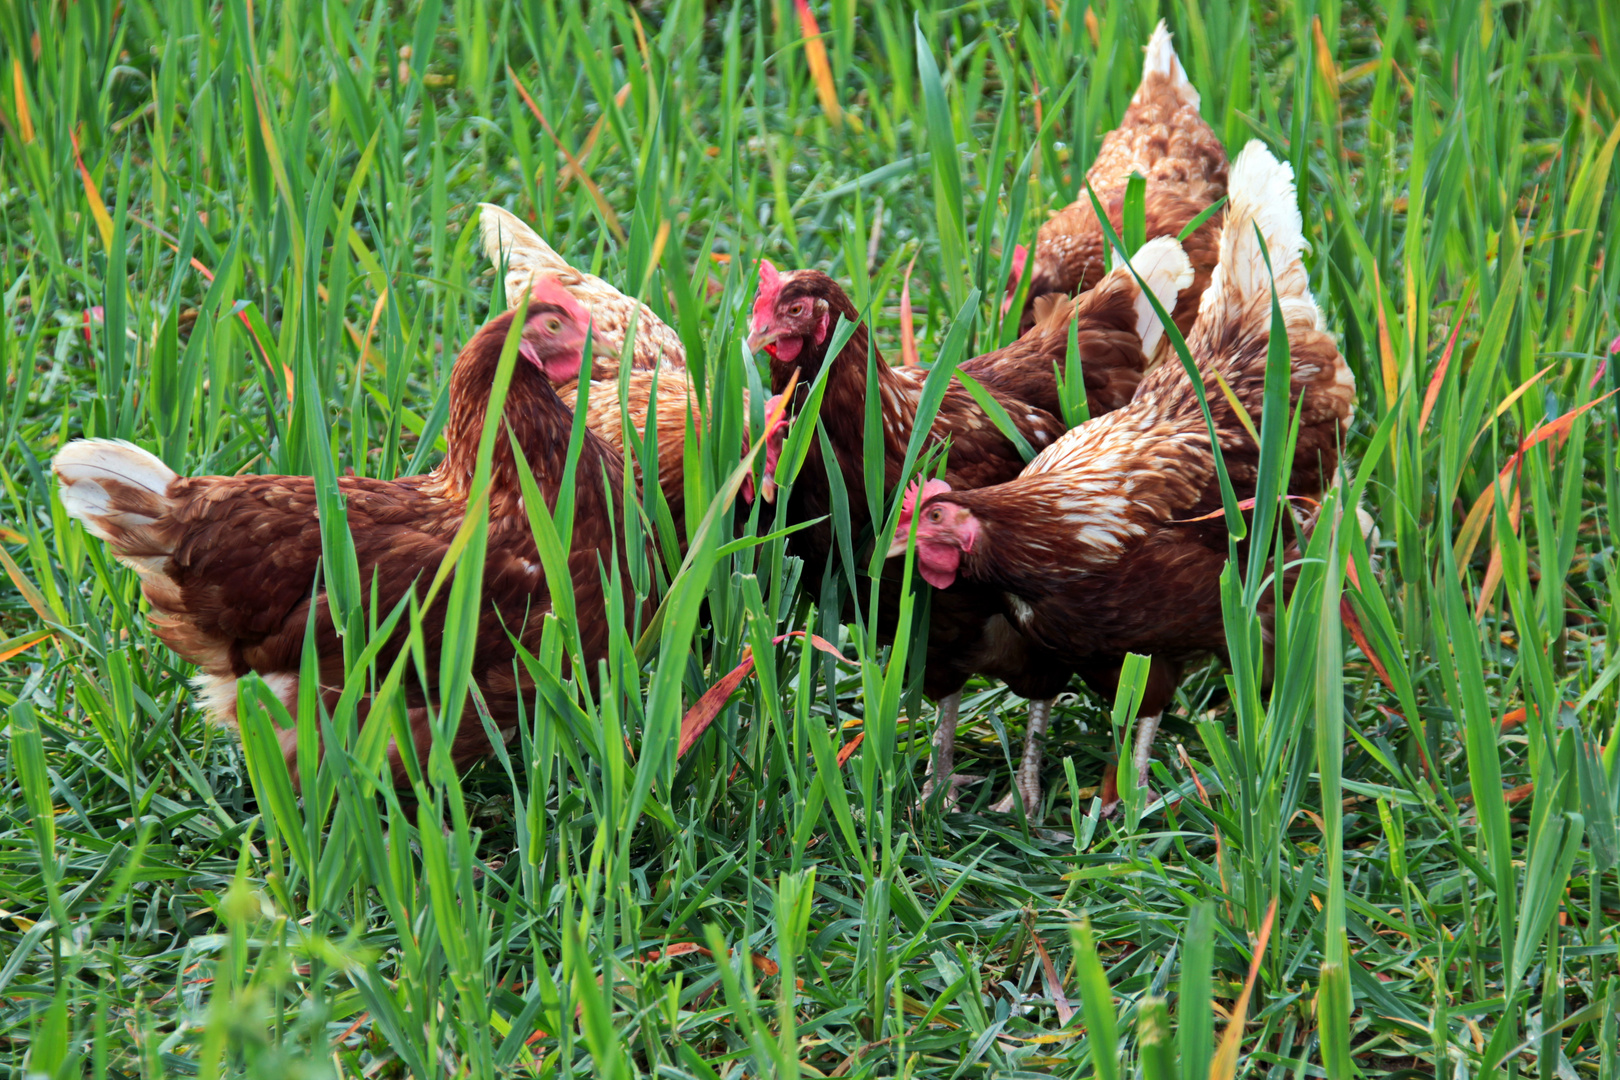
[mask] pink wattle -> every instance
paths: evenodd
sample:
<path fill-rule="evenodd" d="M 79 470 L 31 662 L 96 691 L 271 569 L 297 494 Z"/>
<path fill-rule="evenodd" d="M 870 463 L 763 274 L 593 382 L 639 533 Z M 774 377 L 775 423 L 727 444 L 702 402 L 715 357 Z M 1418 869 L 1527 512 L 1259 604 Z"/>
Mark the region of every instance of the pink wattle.
<path fill-rule="evenodd" d="M 784 363 L 790 363 L 794 361 L 802 350 L 804 342 L 802 337 L 784 337 L 778 339 L 773 346 L 768 346 L 767 350 L 777 360 Z"/>
<path fill-rule="evenodd" d="M 947 588 L 954 584 L 960 564 L 961 551 L 952 545 L 920 540 L 917 546 L 917 570 L 926 582 L 936 588 Z"/>

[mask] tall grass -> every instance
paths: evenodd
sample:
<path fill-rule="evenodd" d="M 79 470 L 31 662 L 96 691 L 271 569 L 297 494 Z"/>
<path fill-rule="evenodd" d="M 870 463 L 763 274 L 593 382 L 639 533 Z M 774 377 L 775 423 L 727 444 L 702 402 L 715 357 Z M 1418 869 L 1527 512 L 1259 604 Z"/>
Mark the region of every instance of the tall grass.
<path fill-rule="evenodd" d="M 1291 3 L 863 5 L 432 2 L 419 6 L 92 3 L 12 6 L 0 19 L 3 557 L 0 782 L 0 1034 L 16 1075 L 1113 1076 L 1617 1076 L 1617 844 L 1616 529 L 1620 524 L 1616 335 L 1620 19 L 1604 4 Z M 1315 290 L 1357 376 L 1361 401 L 1343 476 L 1267 644 L 1254 613 L 1287 509 L 1263 500 L 1223 586 L 1231 658 L 1190 678 L 1121 817 L 1101 818 L 1094 789 L 1133 709 L 1077 694 L 1059 704 L 1042 806 L 1014 820 L 985 811 L 1010 771 L 1023 711 L 999 686 L 969 686 L 959 768 L 992 776 L 943 816 L 917 808 L 932 711 L 915 687 L 915 642 L 879 647 L 869 621 L 844 624 L 784 550 L 785 504 L 736 507 L 736 447 L 763 422 L 761 376 L 741 347 L 756 258 L 821 267 L 848 284 L 885 346 L 898 341 L 905 274 L 924 362 L 971 355 L 1003 339 L 998 303 L 1013 243 L 1082 191 L 1083 170 L 1136 87 L 1140 45 L 1162 13 L 1229 149 L 1257 136 L 1296 167 Z M 416 611 L 375 611 L 348 558 L 334 478 L 421 472 L 441 452 L 449 362 L 493 304 L 471 225 L 479 200 L 513 208 L 573 260 L 646 300 L 680 331 L 705 390 L 706 437 L 686 445 L 688 522 L 675 523 L 655 492 L 616 500 L 618 526 L 674 557 L 609 585 L 662 600 L 651 624 L 617 626 L 598 688 L 559 673 L 580 651 L 573 621 L 557 619 L 526 666 L 538 685 L 518 739 L 465 776 L 435 750 L 400 793 L 383 779 L 383 741 L 401 721 L 397 684 L 426 645 Z M 326 581 L 345 630 L 347 686 L 336 708 L 302 700 L 294 716 L 249 679 L 240 742 L 200 719 L 181 664 L 147 630 L 135 579 L 64 515 L 44 470 L 53 450 L 80 434 L 136 439 L 184 473 L 299 472 L 321 481 Z M 749 654 L 755 666 L 690 753 L 675 756 L 682 714 Z M 446 648 L 436 725 L 482 721 L 465 656 Z M 840 575 L 858 582 L 859 536 L 894 508 L 842 506 Z M 527 499 L 548 567 L 566 552 L 572 512 Z M 278 723 L 329 749 L 302 759 L 299 798 L 273 744 Z M 1272 492 L 1290 451 L 1286 415 L 1269 410 L 1260 433 Z M 455 576 L 451 626 L 474 617 L 475 574 Z M 398 624 L 415 645 L 398 663 L 379 648 Z M 1358 499 L 1382 529 L 1374 550 L 1354 525 Z M 356 725 L 359 696 L 376 690 L 375 724 Z M 789 460 L 817 434 L 796 425 Z M 460 565 L 480 564 L 474 526 Z"/>

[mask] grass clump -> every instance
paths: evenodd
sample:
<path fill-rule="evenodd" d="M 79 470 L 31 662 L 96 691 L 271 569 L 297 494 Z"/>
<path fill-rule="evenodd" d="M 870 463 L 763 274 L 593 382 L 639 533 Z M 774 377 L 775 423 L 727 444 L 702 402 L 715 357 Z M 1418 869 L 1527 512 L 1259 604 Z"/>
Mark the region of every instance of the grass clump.
<path fill-rule="evenodd" d="M 1617 1076 L 1617 761 L 1617 437 L 1615 153 L 1620 137 L 1620 21 L 1605 4 L 1078 3 L 972 5 L 508 3 L 187 5 L 97 2 L 13 7 L 0 20 L 1 481 L 4 485 L 0 779 L 0 1037 L 15 1075 L 1114 1076 Z M 988 814 L 990 783 L 943 817 L 915 809 L 930 716 L 894 652 L 802 604 L 773 508 L 726 509 L 745 404 L 764 398 L 741 346 L 756 257 L 827 269 L 893 342 L 905 272 L 924 360 L 956 334 L 989 343 L 1011 244 L 1076 195 L 1084 169 L 1136 86 L 1138 48 L 1162 13 L 1228 147 L 1257 136 L 1294 165 L 1312 251 L 1312 284 L 1359 380 L 1360 406 L 1350 457 L 1383 543 L 1324 542 L 1279 624 L 1277 682 L 1261 696 L 1258 650 L 1186 681 L 1153 770 L 1162 801 L 1100 819 L 1091 790 L 1116 743 L 1111 702 L 1064 699 L 1048 752 L 1047 805 L 1030 821 Z M 601 694 L 552 678 L 519 742 L 463 778 L 430 763 L 417 790 L 397 794 L 336 752 L 301 802 L 190 705 L 184 668 L 148 631 L 135 581 L 54 502 L 45 463 L 72 436 L 132 438 L 183 472 L 420 472 L 438 459 L 448 364 L 492 303 L 472 221 L 480 200 L 512 208 L 577 264 L 643 297 L 683 335 L 717 438 L 688 448 L 689 506 L 723 504 L 674 583 L 656 634 L 622 632 Z M 962 751 L 1004 785 L 1023 712 L 1000 688 L 976 683 L 963 703 Z M 751 649 L 756 666 L 691 754 L 673 754 L 681 714 Z"/>

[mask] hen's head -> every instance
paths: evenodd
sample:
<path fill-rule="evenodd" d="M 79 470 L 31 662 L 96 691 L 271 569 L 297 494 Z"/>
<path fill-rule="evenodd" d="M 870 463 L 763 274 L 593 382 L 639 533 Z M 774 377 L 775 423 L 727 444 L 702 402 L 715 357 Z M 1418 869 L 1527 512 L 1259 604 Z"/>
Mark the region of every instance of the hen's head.
<path fill-rule="evenodd" d="M 778 364 L 802 368 L 807 376 L 814 374 L 824 359 L 835 313 L 852 320 L 858 317 L 853 304 L 839 286 L 827 275 L 815 270 L 780 272 L 767 260 L 761 260 L 759 288 L 753 310 L 748 346 L 751 352 L 765 351 Z"/>
<path fill-rule="evenodd" d="M 972 552 L 979 536 L 979 521 L 967 507 L 951 500 L 951 486 L 943 480 L 931 478 L 919 486 L 916 481 L 908 488 L 903 501 L 896 533 L 888 553 L 889 558 L 905 553 L 913 519 L 916 518 L 917 568 L 923 579 L 936 588 L 947 588 L 955 582 L 963 553 Z"/>
<path fill-rule="evenodd" d="M 552 277 L 537 277 L 534 281 L 518 349 L 519 355 L 533 364 L 554 384 L 567 382 L 579 377 L 584 342 L 591 320 L 590 312 Z"/>

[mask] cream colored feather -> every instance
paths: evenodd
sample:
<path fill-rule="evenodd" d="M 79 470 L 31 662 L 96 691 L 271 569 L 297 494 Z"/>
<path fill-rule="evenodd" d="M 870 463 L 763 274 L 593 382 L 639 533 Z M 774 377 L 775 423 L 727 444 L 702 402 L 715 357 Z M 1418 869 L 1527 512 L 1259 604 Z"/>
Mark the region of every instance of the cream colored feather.
<path fill-rule="evenodd" d="M 623 356 L 623 343 L 635 324 L 631 366 L 640 369 L 685 367 L 684 347 L 678 334 L 647 308 L 602 279 L 567 264 L 523 219 L 493 204 L 480 203 L 480 231 L 485 254 L 495 266 L 507 265 L 505 283 L 508 306 L 515 306 L 534 274 L 550 275 L 591 311 L 595 354 L 598 358 Z M 600 373 L 602 366 L 599 361 L 593 369 Z"/>

